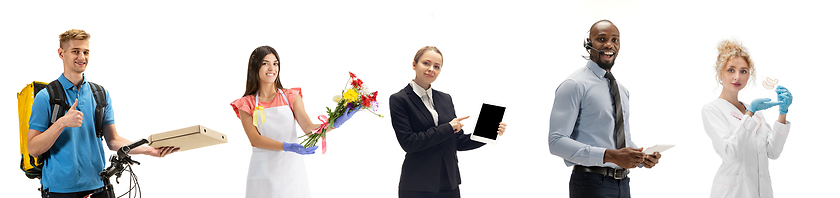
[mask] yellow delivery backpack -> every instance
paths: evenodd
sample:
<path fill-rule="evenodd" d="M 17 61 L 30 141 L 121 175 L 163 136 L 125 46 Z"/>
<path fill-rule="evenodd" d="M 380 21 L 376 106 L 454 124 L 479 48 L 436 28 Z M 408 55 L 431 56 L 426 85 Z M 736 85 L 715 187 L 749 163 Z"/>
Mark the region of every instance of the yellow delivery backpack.
<path fill-rule="evenodd" d="M 41 169 L 43 165 L 43 158 L 34 157 L 29 155 L 27 146 L 29 126 L 28 125 L 31 113 L 32 104 L 35 96 L 40 90 L 47 87 L 47 83 L 34 81 L 25 87 L 17 94 L 20 136 L 21 168 L 30 179 L 36 178 L 40 178 Z"/>
<path fill-rule="evenodd" d="M 20 136 L 20 143 L 21 159 L 20 166 L 28 178 L 32 179 L 36 178 L 40 179 L 44 163 L 48 156 L 49 150 L 39 156 L 31 156 L 28 151 L 28 142 L 29 122 L 31 114 L 32 105 L 35 97 L 40 90 L 46 89 L 50 96 L 51 119 L 48 126 L 50 126 L 63 116 L 70 107 L 66 100 L 65 94 L 63 88 L 57 79 L 50 83 L 35 81 L 27 85 L 17 94 Z M 95 109 L 94 120 L 96 128 L 96 135 L 102 139 L 102 127 L 101 125 L 104 121 L 104 110 L 107 105 L 106 94 L 103 87 L 92 82 L 88 82 L 97 104 Z"/>

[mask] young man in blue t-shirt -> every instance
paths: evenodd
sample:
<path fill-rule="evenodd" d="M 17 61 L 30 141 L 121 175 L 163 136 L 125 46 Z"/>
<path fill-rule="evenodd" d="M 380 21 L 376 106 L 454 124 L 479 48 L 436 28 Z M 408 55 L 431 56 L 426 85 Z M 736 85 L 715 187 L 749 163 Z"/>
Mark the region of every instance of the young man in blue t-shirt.
<path fill-rule="evenodd" d="M 53 124 L 49 125 L 52 113 L 49 101 L 50 97 L 46 89 L 40 91 L 35 97 L 32 108 L 32 112 L 29 123 L 28 150 L 32 156 L 38 156 L 45 153 L 48 155 L 42 173 L 42 197 L 82 197 L 103 191 L 104 184 L 98 175 L 105 167 L 105 157 L 101 139 L 97 136 L 94 119 L 96 104 L 92 91 L 83 74 L 89 61 L 89 34 L 82 30 L 72 29 L 60 34 L 60 47 L 57 52 L 63 63 L 63 74 L 58 79 L 66 96 L 65 100 L 72 104 L 69 110 Z M 121 147 L 132 142 L 122 137 L 117 133 L 114 120 L 111 98 L 106 94 L 107 105 L 104 112 L 104 120 L 102 124 L 102 135 L 108 148 L 115 151 Z M 173 148 L 154 148 L 146 146 L 142 146 L 131 150 L 130 154 L 144 154 L 158 157 L 162 157 L 177 150 Z"/>

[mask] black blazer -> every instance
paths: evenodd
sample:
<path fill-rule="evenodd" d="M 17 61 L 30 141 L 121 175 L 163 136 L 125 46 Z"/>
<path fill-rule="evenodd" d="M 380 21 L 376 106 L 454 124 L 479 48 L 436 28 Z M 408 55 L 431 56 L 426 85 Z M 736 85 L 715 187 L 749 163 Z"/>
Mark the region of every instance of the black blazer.
<path fill-rule="evenodd" d="M 401 173 L 399 186 L 400 190 L 439 192 L 441 180 L 441 168 L 445 167 L 449 182 L 453 188 L 461 183 L 456 151 L 464 151 L 474 149 L 485 145 L 483 143 L 470 140 L 470 135 L 464 134 L 463 130 L 455 133 L 449 122 L 456 117 L 455 111 L 450 95 L 436 90 L 432 91 L 434 106 L 438 114 L 438 126 L 435 126 L 432 116 L 421 100 L 413 90 L 410 84 L 390 97 L 390 112 L 392 125 L 396 134 L 396 137 L 406 154 Z"/>

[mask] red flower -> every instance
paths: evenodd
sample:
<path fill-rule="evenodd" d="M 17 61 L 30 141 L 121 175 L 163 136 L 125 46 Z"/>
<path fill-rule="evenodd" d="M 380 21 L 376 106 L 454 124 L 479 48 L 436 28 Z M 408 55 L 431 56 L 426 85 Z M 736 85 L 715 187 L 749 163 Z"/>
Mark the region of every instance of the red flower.
<path fill-rule="evenodd" d="M 352 79 L 353 78 L 357 78 L 356 75 L 351 72 L 349 72 L 349 73 Z"/>
<path fill-rule="evenodd" d="M 365 107 L 370 107 L 372 101 L 373 101 L 371 97 L 372 96 L 363 96 L 361 97 L 362 99 L 362 106 Z"/>
<path fill-rule="evenodd" d="M 372 100 L 373 101 L 377 101 L 376 98 L 378 94 L 378 91 L 374 91 L 376 92 L 373 92 L 371 96 Z"/>
<path fill-rule="evenodd" d="M 352 86 L 357 87 L 361 87 L 362 83 L 363 84 L 362 80 L 361 80 L 357 78 L 358 79 L 354 79 L 351 84 Z"/>

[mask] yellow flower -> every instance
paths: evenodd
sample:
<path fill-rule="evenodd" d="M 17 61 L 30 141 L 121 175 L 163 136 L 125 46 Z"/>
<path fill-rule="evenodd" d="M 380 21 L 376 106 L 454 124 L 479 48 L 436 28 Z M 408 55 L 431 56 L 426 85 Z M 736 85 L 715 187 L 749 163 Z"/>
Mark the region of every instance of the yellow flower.
<path fill-rule="evenodd" d="M 358 93 L 353 89 L 347 89 L 343 94 L 343 98 L 346 100 L 350 102 L 355 102 L 357 99 L 358 101 Z"/>
<path fill-rule="evenodd" d="M 335 102 L 341 102 L 339 101 L 343 98 L 342 97 L 341 95 L 335 95 L 332 100 Z"/>

